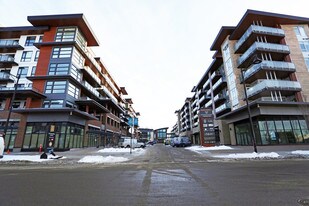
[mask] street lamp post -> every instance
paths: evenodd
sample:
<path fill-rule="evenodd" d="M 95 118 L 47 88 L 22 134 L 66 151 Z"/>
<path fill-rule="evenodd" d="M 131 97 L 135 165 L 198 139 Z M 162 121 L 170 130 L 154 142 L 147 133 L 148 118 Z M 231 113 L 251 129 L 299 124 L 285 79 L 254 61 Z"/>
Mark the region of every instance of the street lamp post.
<path fill-rule="evenodd" d="M 256 153 L 257 153 L 256 137 L 255 135 L 253 123 L 251 112 L 250 106 L 249 105 L 247 93 L 245 81 L 244 76 L 244 72 L 245 72 L 244 68 L 241 68 L 241 72 L 243 83 L 245 98 L 246 104 L 248 115 L 250 125 L 250 129 L 252 137 L 252 142 L 255 154 Z M 251 57 L 249 64 L 251 63 L 254 64 L 258 64 L 262 62 L 263 61 L 259 58 L 258 57 L 256 53 L 255 55 Z"/>
<path fill-rule="evenodd" d="M 6 134 L 8 129 L 8 125 L 10 120 L 11 115 L 13 106 L 13 103 L 15 100 L 16 93 L 20 77 L 21 77 L 21 71 L 19 75 L 18 73 L 18 76 L 17 76 L 10 74 L 8 74 L 14 77 L 18 79 L 17 80 L 14 86 L 14 90 L 13 93 L 9 106 L 9 110 L 7 118 L 4 129 L 4 133 L 3 135 L 4 139 L 6 138 Z M 9 150 L 10 142 L 9 140 L 8 142 L 8 146 L 7 146 Z"/>

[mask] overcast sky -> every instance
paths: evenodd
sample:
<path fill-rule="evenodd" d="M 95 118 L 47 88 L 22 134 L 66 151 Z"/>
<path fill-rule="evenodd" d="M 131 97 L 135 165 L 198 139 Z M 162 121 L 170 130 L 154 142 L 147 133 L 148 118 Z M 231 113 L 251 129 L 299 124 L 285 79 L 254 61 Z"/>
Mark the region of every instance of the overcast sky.
<path fill-rule="evenodd" d="M 125 86 L 128 93 L 128 98 L 132 98 L 135 110 L 141 113 L 139 120 L 140 127 L 157 129 L 163 127 L 171 128 L 176 122 L 175 110 L 180 109 L 183 105 L 186 97 L 192 97 L 191 89 L 200 79 L 212 61 L 213 52 L 210 52 L 210 48 L 221 26 L 236 26 L 247 9 L 251 9 L 300 16 L 309 17 L 308 0 L 217 0 L 213 1 L 207 0 L 70 0 L 0 0 L 1 9 L 0 16 L 0 26 L 28 26 L 27 16 L 32 15 L 64 14 L 75 13 L 84 13 L 92 29 L 99 40 L 101 46 L 93 49 L 103 62 L 119 86 Z"/>

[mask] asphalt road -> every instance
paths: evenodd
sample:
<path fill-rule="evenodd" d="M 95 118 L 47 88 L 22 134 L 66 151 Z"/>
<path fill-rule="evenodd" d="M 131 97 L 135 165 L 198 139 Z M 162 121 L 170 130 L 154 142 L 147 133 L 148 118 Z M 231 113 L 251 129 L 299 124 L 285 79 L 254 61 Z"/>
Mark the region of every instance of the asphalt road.
<path fill-rule="evenodd" d="M 191 205 L 225 205 L 229 206 L 252 205 L 285 205 L 289 206 L 298 205 L 309 205 L 306 199 L 309 199 L 309 161 L 296 159 L 274 160 L 218 161 L 205 158 L 205 156 L 180 148 L 165 147 L 164 145 L 157 145 L 147 148 L 145 155 L 137 157 L 126 163 L 98 165 L 81 164 L 73 165 L 13 165 L 0 167 L 0 205 L 21 205 L 25 206 L 42 205 Z"/>

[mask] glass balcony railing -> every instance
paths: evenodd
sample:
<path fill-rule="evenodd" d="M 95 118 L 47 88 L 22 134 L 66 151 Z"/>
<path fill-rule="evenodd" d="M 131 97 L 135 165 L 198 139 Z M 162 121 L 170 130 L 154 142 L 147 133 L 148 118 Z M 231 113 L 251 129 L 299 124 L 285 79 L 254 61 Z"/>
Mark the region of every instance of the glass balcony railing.
<path fill-rule="evenodd" d="M 0 55 L 0 62 L 14 62 L 14 57 L 13 57 L 9 55 Z"/>
<path fill-rule="evenodd" d="M 289 62 L 277 61 L 264 61 L 259 64 L 254 65 L 249 68 L 244 74 L 244 79 L 246 79 L 259 71 L 263 69 L 270 69 L 284 71 L 296 71 L 296 68 L 294 64 Z"/>
<path fill-rule="evenodd" d="M 295 81 L 279 80 L 258 80 L 257 84 L 256 84 L 248 89 L 247 90 L 247 96 L 250 97 L 265 90 L 269 89 L 286 90 L 293 91 L 297 91 L 301 90 L 301 86 L 299 82 Z"/>
<path fill-rule="evenodd" d="M 218 99 L 227 98 L 227 95 L 225 94 L 220 93 L 215 96 L 213 101 L 216 102 Z"/>
<path fill-rule="evenodd" d="M 92 92 L 95 96 L 100 97 L 100 95 L 98 91 L 87 82 L 85 81 L 84 80 L 82 84 L 88 89 L 88 90 Z"/>
<path fill-rule="evenodd" d="M 289 53 L 290 51 L 288 46 L 287 45 L 275 44 L 271 43 L 255 42 L 256 43 L 252 44 L 250 48 L 241 56 L 239 58 L 237 61 L 238 63 L 238 65 L 240 65 L 247 59 L 257 50 L 271 52 L 285 53 Z"/>
<path fill-rule="evenodd" d="M 8 79 L 6 80 L 11 79 L 11 75 L 9 73 L 1 72 L 0 73 L 0 80 L 6 79 Z"/>
<path fill-rule="evenodd" d="M 215 111 L 217 113 L 221 112 L 226 109 L 230 109 L 231 107 L 230 103 L 227 103 L 223 104 L 216 108 Z"/>
<path fill-rule="evenodd" d="M 1 40 L 0 38 L 0 46 L 18 46 L 19 44 L 18 40 Z"/>
<path fill-rule="evenodd" d="M 226 78 L 225 77 L 221 77 L 213 86 L 213 90 L 215 90 L 221 83 L 226 82 Z"/>
<path fill-rule="evenodd" d="M 267 34 L 269 35 L 280 36 L 284 37 L 285 35 L 284 30 L 277 28 L 267 27 L 263 26 L 251 25 L 243 35 L 237 42 L 234 48 L 236 52 L 242 44 L 249 38 L 252 33 Z"/>

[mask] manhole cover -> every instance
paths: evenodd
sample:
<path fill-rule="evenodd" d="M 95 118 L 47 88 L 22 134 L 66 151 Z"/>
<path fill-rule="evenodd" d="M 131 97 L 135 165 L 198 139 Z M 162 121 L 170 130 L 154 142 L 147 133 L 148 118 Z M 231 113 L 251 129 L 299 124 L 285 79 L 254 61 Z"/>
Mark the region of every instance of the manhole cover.
<path fill-rule="evenodd" d="M 299 204 L 302 206 L 309 206 L 309 199 L 300 199 L 297 201 L 298 203 Z"/>

